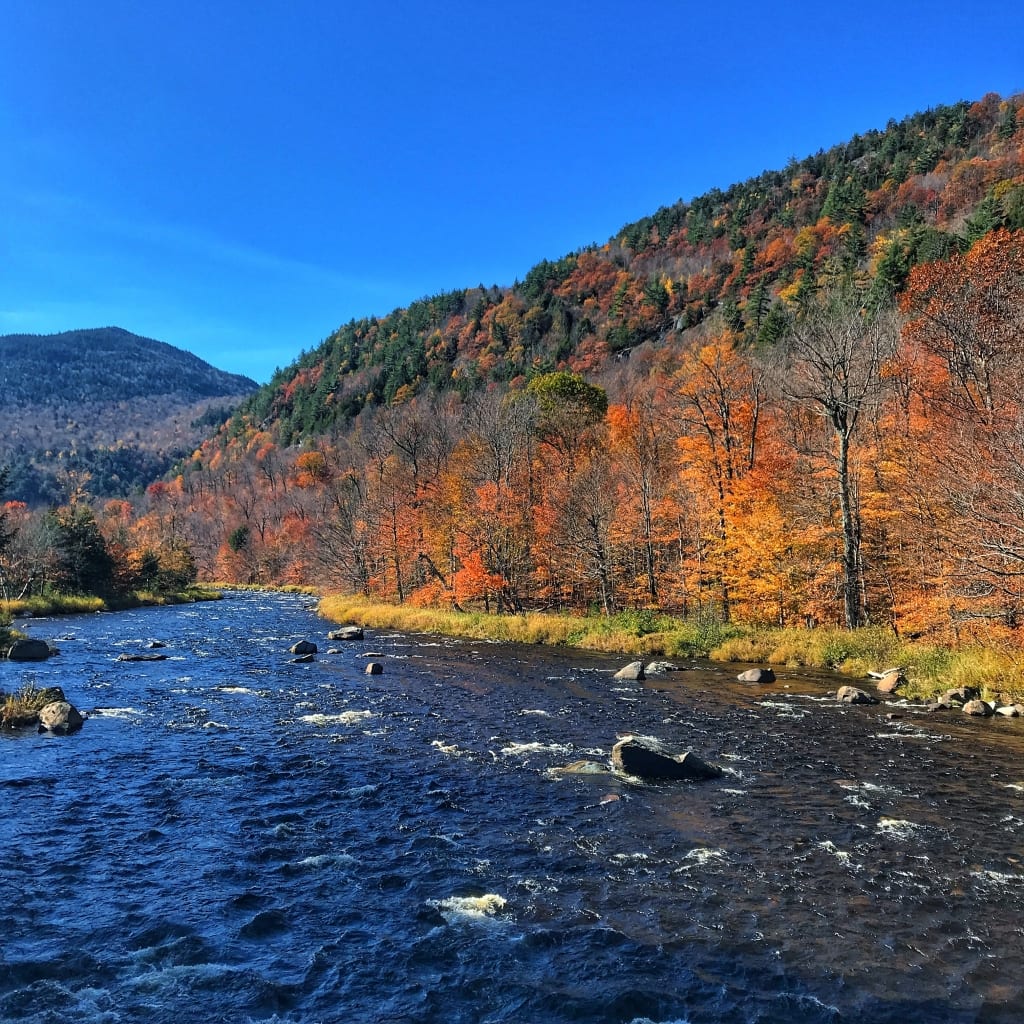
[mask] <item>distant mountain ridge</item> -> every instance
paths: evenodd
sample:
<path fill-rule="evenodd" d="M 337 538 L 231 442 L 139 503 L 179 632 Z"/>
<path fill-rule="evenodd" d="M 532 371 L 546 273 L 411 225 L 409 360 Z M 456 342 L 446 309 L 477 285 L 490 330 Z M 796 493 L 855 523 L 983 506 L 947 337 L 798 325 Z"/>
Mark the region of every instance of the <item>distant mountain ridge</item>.
<path fill-rule="evenodd" d="M 122 497 L 140 489 L 164 473 L 193 447 L 245 397 L 258 389 L 255 380 L 218 369 L 193 354 L 161 341 L 142 337 L 118 327 L 71 330 L 53 335 L 10 334 L 0 337 L 0 465 L 10 467 L 8 489 L 0 500 L 21 500 L 31 504 L 59 502 L 76 486 L 85 485 L 97 497 Z"/>
<path fill-rule="evenodd" d="M 248 393 L 257 389 L 257 383 L 250 378 L 220 370 L 194 355 L 167 343 L 136 335 L 117 326 L 69 331 L 48 335 L 14 334 L 0 336 L 0 382 L 6 402 L 50 403 L 54 393 L 63 399 L 75 397 L 91 401 L 119 401 L 161 394 L 175 395 L 190 403 L 201 399 Z M 41 393 L 32 386 L 41 379 L 51 382 L 47 392 Z"/>

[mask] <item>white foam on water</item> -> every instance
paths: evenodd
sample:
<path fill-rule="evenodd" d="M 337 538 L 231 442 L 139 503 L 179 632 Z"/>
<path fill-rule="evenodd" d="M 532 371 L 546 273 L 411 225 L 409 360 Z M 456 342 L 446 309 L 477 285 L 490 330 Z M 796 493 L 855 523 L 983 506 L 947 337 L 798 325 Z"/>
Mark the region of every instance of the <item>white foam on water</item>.
<path fill-rule="evenodd" d="M 827 840 L 817 843 L 817 847 L 825 852 L 830 854 L 845 867 L 854 868 L 859 866 L 853 863 L 851 855 L 849 853 L 838 848 L 832 841 Z"/>
<path fill-rule="evenodd" d="M 212 720 L 211 720 L 203 724 L 203 729 L 210 729 L 227 730 L 231 727 L 229 725 Z"/>
<path fill-rule="evenodd" d="M 546 744 L 538 742 L 530 742 L 526 743 L 512 743 L 500 749 L 502 756 L 508 757 L 531 753 L 547 753 L 568 754 L 572 748 L 564 744 Z"/>
<path fill-rule="evenodd" d="M 998 886 L 1011 885 L 1019 885 L 1024 879 L 1024 875 L 1007 873 L 990 870 L 980 870 L 971 873 L 971 877 L 979 881 Z"/>
<path fill-rule="evenodd" d="M 535 716 L 550 717 L 550 713 L 544 710 L 538 709 L 524 709 L 519 712 L 520 715 L 525 716 Z"/>
<path fill-rule="evenodd" d="M 144 717 L 145 712 L 132 707 L 96 707 L 91 710 L 90 714 L 95 716 L 128 719 L 138 719 Z"/>
<path fill-rule="evenodd" d="M 430 745 L 439 751 L 447 755 L 456 757 L 461 756 L 464 752 L 458 748 L 457 744 L 446 744 L 440 740 L 433 740 Z"/>
<path fill-rule="evenodd" d="M 1016 783 L 1005 784 L 1004 788 L 1011 790 L 1018 793 L 1024 793 L 1024 784 Z"/>
<path fill-rule="evenodd" d="M 691 850 L 683 857 L 684 863 L 674 870 L 672 874 L 688 872 L 695 867 L 704 867 L 710 864 L 721 862 L 727 860 L 727 851 L 717 848 L 698 847 Z"/>
<path fill-rule="evenodd" d="M 878 833 L 902 840 L 910 840 L 928 827 L 908 820 L 883 817 L 879 819 L 875 829 Z"/>
<path fill-rule="evenodd" d="M 650 859 L 650 855 L 640 852 L 635 853 L 624 853 L 616 854 L 611 857 L 611 860 L 619 862 L 638 861 L 646 861 Z"/>
<path fill-rule="evenodd" d="M 215 688 L 218 692 L 234 694 L 250 694 L 256 692 L 245 686 L 238 686 L 226 685 L 224 686 L 219 686 Z"/>
<path fill-rule="evenodd" d="M 339 714 L 329 715 L 320 713 L 301 716 L 299 720 L 311 724 L 319 726 L 326 726 L 335 724 L 348 725 L 356 724 L 374 716 L 374 712 L 366 711 L 347 711 Z"/>
<path fill-rule="evenodd" d="M 465 923 L 489 923 L 498 912 L 504 910 L 507 905 L 506 899 L 498 894 L 486 893 L 475 897 L 449 897 L 444 899 L 428 901 L 428 905 L 438 910 L 448 924 Z"/>

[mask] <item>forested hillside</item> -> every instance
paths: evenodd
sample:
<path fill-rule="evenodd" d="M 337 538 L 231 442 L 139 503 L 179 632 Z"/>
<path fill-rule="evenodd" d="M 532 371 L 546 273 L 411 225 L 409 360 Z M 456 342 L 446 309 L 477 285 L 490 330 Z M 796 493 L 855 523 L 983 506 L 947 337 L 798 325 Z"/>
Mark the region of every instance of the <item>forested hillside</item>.
<path fill-rule="evenodd" d="M 902 635 L 1019 643 L 1024 604 L 1024 132 L 1023 98 L 989 97 L 921 113 L 746 182 L 663 208 L 599 244 L 538 264 L 510 287 L 471 287 L 420 300 L 402 311 L 346 324 L 245 402 L 218 433 L 128 515 L 122 504 L 102 510 L 101 529 L 135 552 L 189 550 L 202 576 L 224 580 L 312 583 L 399 600 L 513 611 L 529 607 L 666 608 L 694 616 L 771 623 L 885 623 Z"/>
<path fill-rule="evenodd" d="M 71 491 L 82 488 L 99 497 L 127 496 L 165 473 L 228 416 L 238 402 L 257 388 L 253 380 L 216 369 L 194 355 L 159 341 L 140 337 L 118 328 L 101 328 L 50 335 L 9 335 L 0 337 L 0 465 L 9 467 L 7 497 L 33 504 L 54 504 L 66 499 Z"/>

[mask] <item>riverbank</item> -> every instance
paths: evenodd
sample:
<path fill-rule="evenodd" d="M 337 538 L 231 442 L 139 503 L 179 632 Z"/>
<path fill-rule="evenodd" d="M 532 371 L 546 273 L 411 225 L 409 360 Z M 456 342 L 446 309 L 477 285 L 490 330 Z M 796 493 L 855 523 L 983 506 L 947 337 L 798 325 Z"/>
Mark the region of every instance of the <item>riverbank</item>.
<path fill-rule="evenodd" d="M 204 585 L 197 585 L 178 592 L 160 593 L 141 591 L 112 598 L 105 598 L 93 595 L 47 595 L 0 602 L 0 620 L 8 622 L 12 619 L 77 614 L 106 611 L 119 611 L 139 607 L 185 604 L 201 601 L 220 600 L 223 594 L 217 589 Z"/>
<path fill-rule="evenodd" d="M 894 666 L 902 667 L 909 682 L 908 696 L 923 698 L 952 687 L 973 686 L 987 698 L 1020 699 L 1024 694 L 1024 650 L 977 648 L 954 649 L 903 640 L 884 627 L 868 627 L 851 631 L 836 628 L 788 629 L 755 628 L 700 619 L 685 620 L 645 610 L 624 612 L 610 617 L 530 612 L 520 615 L 500 615 L 388 604 L 349 595 L 327 595 L 320 600 L 320 615 L 336 623 L 352 622 L 369 627 L 533 644 L 566 646 L 612 653 L 677 658 L 704 658 L 714 661 L 828 669 L 858 679 Z"/>

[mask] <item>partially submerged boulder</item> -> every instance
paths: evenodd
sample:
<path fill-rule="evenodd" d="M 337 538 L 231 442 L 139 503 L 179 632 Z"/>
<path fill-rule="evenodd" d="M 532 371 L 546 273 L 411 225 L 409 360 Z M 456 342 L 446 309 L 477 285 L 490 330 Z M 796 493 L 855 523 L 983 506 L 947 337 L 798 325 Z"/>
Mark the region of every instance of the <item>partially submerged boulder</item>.
<path fill-rule="evenodd" d="M 378 662 L 368 662 L 365 667 L 364 674 L 373 675 L 383 674 L 383 665 Z"/>
<path fill-rule="evenodd" d="M 355 625 L 347 625 L 328 633 L 328 639 L 332 641 L 354 641 L 364 639 L 364 632 L 362 627 Z"/>
<path fill-rule="evenodd" d="M 850 704 L 879 704 L 878 699 L 865 691 L 856 687 L 847 685 L 839 688 L 836 695 L 837 698 L 840 702 Z"/>
<path fill-rule="evenodd" d="M 737 676 L 738 681 L 746 683 L 761 684 L 768 684 L 776 681 L 776 677 L 772 668 L 768 667 L 760 667 L 747 670 Z"/>
<path fill-rule="evenodd" d="M 675 756 L 668 754 L 656 740 L 635 736 L 627 736 L 616 743 L 612 750 L 612 763 L 616 769 L 627 774 L 647 779 L 661 779 L 698 781 L 722 777 L 722 771 L 719 767 L 709 764 L 690 751 Z"/>
<path fill-rule="evenodd" d="M 625 666 L 614 674 L 613 678 L 619 680 L 641 681 L 645 679 L 645 675 L 643 662 L 639 661 L 634 661 Z"/>
<path fill-rule="evenodd" d="M 84 720 L 80 712 L 72 705 L 66 701 L 55 701 L 44 706 L 39 712 L 39 732 L 47 731 L 60 735 L 73 733 L 82 727 Z"/>
<path fill-rule="evenodd" d="M 672 672 L 680 671 L 680 667 L 673 663 L 666 661 L 653 661 L 645 666 L 644 671 L 646 676 L 664 674 Z"/>
<path fill-rule="evenodd" d="M 317 654 L 318 647 L 314 642 L 306 640 L 301 640 L 294 644 L 290 648 L 290 653 L 301 656 Z"/>
<path fill-rule="evenodd" d="M 991 717 L 994 713 L 992 705 L 986 701 L 978 699 L 972 699 L 963 704 L 962 710 L 964 714 L 976 717 Z"/>
<path fill-rule="evenodd" d="M 50 647 L 45 641 L 34 638 L 19 638 L 12 643 L 7 653 L 8 659 L 16 661 L 44 661 L 52 654 Z"/>
<path fill-rule="evenodd" d="M 150 653 L 146 654 L 140 653 L 123 653 L 118 656 L 116 660 L 120 662 L 153 662 L 167 660 L 168 655 L 160 653 Z"/>

